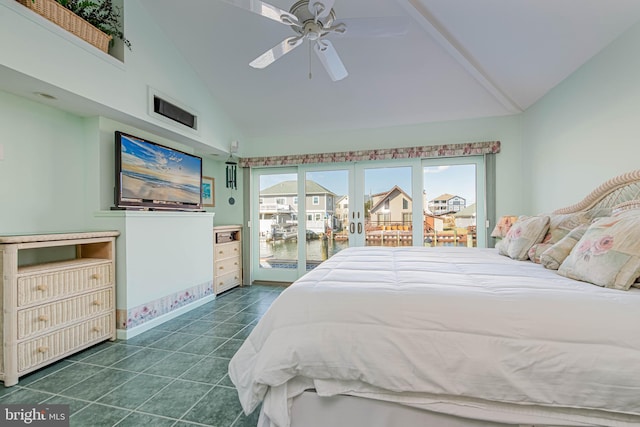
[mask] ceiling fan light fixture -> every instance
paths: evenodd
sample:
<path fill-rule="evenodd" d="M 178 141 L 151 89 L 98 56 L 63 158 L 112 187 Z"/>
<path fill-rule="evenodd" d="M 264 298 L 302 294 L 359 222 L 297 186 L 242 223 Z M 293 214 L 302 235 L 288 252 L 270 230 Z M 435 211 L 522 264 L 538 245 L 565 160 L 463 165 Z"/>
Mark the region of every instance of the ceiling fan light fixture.
<path fill-rule="evenodd" d="M 409 22 L 406 18 L 396 17 L 346 19 L 336 23 L 336 15 L 333 9 L 334 0 L 300 0 L 294 3 L 288 13 L 261 0 L 224 0 L 229 3 L 244 9 L 290 26 L 298 35 L 288 38 L 249 63 L 251 67 L 261 69 L 265 68 L 300 45 L 305 39 L 310 42 L 309 47 L 314 49 L 323 66 L 333 81 L 337 81 L 346 77 L 348 73 L 337 52 L 330 41 L 326 40 L 326 36 L 384 37 L 405 35 L 407 31 Z"/>

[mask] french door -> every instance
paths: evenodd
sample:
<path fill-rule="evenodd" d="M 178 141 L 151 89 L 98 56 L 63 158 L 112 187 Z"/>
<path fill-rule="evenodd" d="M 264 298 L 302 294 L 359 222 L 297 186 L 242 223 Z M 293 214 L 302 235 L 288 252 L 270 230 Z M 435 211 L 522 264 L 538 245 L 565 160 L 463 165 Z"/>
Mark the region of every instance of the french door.
<path fill-rule="evenodd" d="M 296 167 L 252 169 L 251 223 L 252 253 L 252 281 L 292 282 L 331 256 L 350 246 L 387 246 L 484 245 L 486 230 L 475 225 L 484 223 L 483 177 L 484 173 L 482 158 L 425 160 L 415 159 L 312 166 L 302 165 Z M 446 201 L 452 206 L 450 211 L 441 210 L 435 215 L 428 209 L 440 195 L 435 192 L 455 196 Z"/>

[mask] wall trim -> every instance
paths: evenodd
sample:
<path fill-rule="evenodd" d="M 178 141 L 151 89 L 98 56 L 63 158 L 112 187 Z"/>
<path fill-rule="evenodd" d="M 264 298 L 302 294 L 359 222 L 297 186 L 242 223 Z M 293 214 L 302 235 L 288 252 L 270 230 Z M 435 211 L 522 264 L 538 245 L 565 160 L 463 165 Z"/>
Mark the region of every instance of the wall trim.
<path fill-rule="evenodd" d="M 124 340 L 130 339 L 153 328 L 179 316 L 195 309 L 207 303 L 216 299 L 216 295 L 212 294 L 183 307 L 161 316 L 153 319 L 137 327 L 125 330 L 121 329 L 116 329 L 116 333 L 117 339 Z"/>
<path fill-rule="evenodd" d="M 198 285 L 194 286 L 164 297 L 144 303 L 138 306 L 126 309 L 118 309 L 116 313 L 117 329 L 122 330 L 126 330 L 138 327 L 152 320 L 165 315 L 193 303 L 206 297 L 214 294 L 213 285 L 213 281 L 209 281 Z"/>

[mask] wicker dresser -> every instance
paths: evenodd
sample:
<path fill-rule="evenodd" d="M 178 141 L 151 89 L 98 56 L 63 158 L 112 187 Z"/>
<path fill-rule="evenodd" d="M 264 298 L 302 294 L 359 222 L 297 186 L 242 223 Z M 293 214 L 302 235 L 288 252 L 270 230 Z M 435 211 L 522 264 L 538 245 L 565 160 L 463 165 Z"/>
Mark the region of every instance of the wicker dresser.
<path fill-rule="evenodd" d="M 241 226 L 231 225 L 233 226 L 220 226 L 214 227 L 214 291 L 216 295 L 241 284 L 242 282 L 242 263 Z"/>
<path fill-rule="evenodd" d="M 19 377 L 94 344 L 108 339 L 115 340 L 115 238 L 120 234 L 114 231 L 11 236 L 0 236 L 0 281 L 3 291 L 1 300 L 0 333 L 2 344 L 0 348 L 0 377 L 6 386 L 16 385 Z M 29 256 L 35 259 L 51 257 L 51 253 L 62 260 L 29 264 Z"/>

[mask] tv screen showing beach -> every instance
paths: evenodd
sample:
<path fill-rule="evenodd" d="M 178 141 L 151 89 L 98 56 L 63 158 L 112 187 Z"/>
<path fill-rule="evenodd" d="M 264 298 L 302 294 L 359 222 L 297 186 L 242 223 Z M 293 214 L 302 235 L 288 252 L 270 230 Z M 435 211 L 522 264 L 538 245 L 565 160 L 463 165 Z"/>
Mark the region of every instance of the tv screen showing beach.
<path fill-rule="evenodd" d="M 140 201 L 154 204 L 185 205 L 193 205 L 199 207 L 201 202 L 201 158 L 165 147 L 124 134 L 120 134 L 120 170 L 121 202 L 133 202 Z"/>

